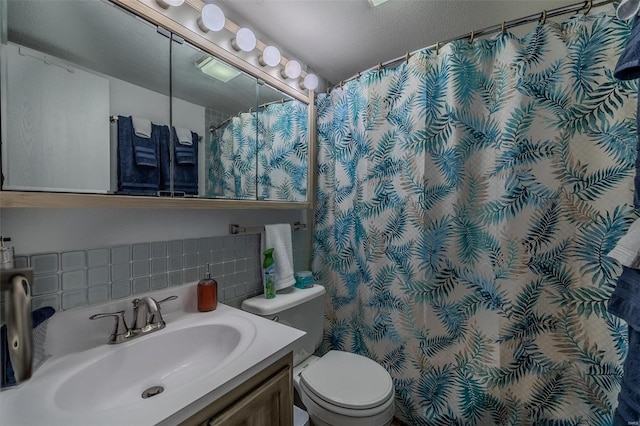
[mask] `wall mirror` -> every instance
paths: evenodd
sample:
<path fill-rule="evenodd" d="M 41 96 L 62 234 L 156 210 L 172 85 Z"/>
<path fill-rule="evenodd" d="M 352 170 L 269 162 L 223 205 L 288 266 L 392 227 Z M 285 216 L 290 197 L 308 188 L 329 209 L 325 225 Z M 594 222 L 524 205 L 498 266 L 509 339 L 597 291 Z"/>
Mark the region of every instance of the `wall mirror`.
<path fill-rule="evenodd" d="M 75 2 L 28 2 L 16 0 L 0 0 L 5 18 L 1 48 L 2 72 L 2 191 L 32 191 L 174 197 L 307 202 L 309 154 L 308 106 L 180 37 L 177 31 L 173 34 L 106 0 Z M 125 144 L 121 138 L 128 133 L 137 137 Z"/>

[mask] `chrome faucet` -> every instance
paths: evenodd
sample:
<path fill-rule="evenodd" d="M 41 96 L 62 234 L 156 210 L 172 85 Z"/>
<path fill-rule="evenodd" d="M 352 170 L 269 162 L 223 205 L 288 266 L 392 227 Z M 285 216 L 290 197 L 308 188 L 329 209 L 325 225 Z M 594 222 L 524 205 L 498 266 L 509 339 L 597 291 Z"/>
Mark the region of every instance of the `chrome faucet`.
<path fill-rule="evenodd" d="M 160 305 L 165 302 L 179 298 L 174 295 L 159 301 L 157 301 L 151 297 L 137 298 L 132 301 L 133 307 L 133 323 L 131 329 L 127 325 L 124 316 L 124 311 L 120 311 L 112 313 L 105 313 L 92 315 L 89 319 L 94 320 L 109 317 L 116 317 L 114 330 L 109 338 L 108 344 L 116 344 L 163 329 L 166 325 L 161 313 Z"/>
<path fill-rule="evenodd" d="M 131 331 L 147 333 L 164 328 L 166 324 L 163 319 L 160 309 L 160 304 L 170 300 L 175 300 L 178 296 L 171 296 L 158 302 L 150 297 L 145 297 L 141 299 L 135 299 L 132 301 L 133 305 L 133 314 L 134 320 Z"/>

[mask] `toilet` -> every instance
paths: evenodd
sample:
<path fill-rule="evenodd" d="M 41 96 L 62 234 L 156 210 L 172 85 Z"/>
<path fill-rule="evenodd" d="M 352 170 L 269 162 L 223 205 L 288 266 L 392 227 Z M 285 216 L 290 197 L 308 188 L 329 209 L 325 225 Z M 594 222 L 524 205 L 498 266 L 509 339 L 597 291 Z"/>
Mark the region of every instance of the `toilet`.
<path fill-rule="evenodd" d="M 242 309 L 265 318 L 299 329 L 307 333 L 294 351 L 294 364 L 293 379 L 295 391 L 306 408 L 313 425 L 320 426 L 385 426 L 391 424 L 395 410 L 394 389 L 391 377 L 385 369 L 374 361 L 366 357 L 351 353 L 333 350 L 320 357 L 312 355 L 321 344 L 323 333 L 325 287 L 316 284 L 312 288 L 300 289 L 293 287 L 279 291 L 274 299 L 266 299 L 261 295 L 245 300 L 242 304 Z"/>

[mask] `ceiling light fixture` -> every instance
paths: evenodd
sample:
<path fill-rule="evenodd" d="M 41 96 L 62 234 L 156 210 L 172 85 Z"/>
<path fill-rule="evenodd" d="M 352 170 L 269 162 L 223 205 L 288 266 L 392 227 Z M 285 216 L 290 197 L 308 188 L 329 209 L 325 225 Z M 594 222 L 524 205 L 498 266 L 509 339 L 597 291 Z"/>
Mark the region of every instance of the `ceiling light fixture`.
<path fill-rule="evenodd" d="M 204 73 L 223 82 L 227 82 L 241 74 L 241 72 L 210 56 L 206 56 L 194 64 Z"/>
<path fill-rule="evenodd" d="M 259 56 L 258 60 L 261 66 L 268 66 L 275 67 L 280 63 L 281 59 L 281 55 L 277 47 L 271 46 L 267 46 L 263 51 L 262 55 Z"/>
<path fill-rule="evenodd" d="M 170 7 L 176 7 L 182 5 L 184 2 L 184 0 L 156 0 L 156 3 L 161 7 L 165 9 L 167 9 Z"/>
<path fill-rule="evenodd" d="M 235 36 L 231 41 L 232 47 L 237 51 L 241 50 L 247 52 L 251 52 L 256 46 L 256 42 L 257 42 L 255 34 L 251 30 L 247 28 L 240 28 L 237 32 Z"/>
<path fill-rule="evenodd" d="M 219 31 L 223 29 L 226 21 L 224 13 L 220 7 L 214 4 L 208 3 L 202 9 L 200 18 L 198 18 L 197 23 L 199 27 L 203 32 L 214 31 Z"/>
<path fill-rule="evenodd" d="M 319 81 L 318 77 L 314 74 L 307 74 L 304 78 L 300 83 L 300 87 L 304 90 L 314 90 L 318 87 Z"/>
<path fill-rule="evenodd" d="M 300 77 L 302 70 L 300 63 L 294 60 L 289 60 L 280 74 L 285 78 L 290 78 L 294 79 Z"/>

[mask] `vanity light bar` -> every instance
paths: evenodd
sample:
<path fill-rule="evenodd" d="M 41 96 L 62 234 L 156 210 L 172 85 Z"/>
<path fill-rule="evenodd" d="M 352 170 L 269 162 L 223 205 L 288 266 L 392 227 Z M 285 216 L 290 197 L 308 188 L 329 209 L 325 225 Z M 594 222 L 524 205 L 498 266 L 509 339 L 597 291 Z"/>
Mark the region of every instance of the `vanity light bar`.
<path fill-rule="evenodd" d="M 315 91 L 318 84 L 318 76 L 306 73 L 298 62 L 294 60 L 289 60 L 281 56 L 277 48 L 269 46 L 257 39 L 254 33 L 248 28 L 242 28 L 227 18 L 220 7 L 212 3 L 206 3 L 201 0 L 155 0 L 162 8 L 177 7 L 185 3 L 200 13 L 197 23 L 200 30 L 204 33 L 211 31 L 219 31 L 225 28 L 233 34 L 230 44 L 236 52 L 245 52 L 249 53 L 255 50 L 259 50 L 257 62 L 264 67 L 281 67 L 279 74 L 283 80 L 289 79 L 297 80 L 298 86 L 303 90 Z M 280 66 L 284 61 L 284 66 Z"/>
<path fill-rule="evenodd" d="M 237 224 L 229 224 L 229 234 L 235 235 L 240 234 L 257 234 L 265 231 L 265 226 L 251 227 L 242 227 Z M 302 230 L 306 230 L 308 225 L 298 222 L 296 222 L 291 225 L 293 231 Z"/>

